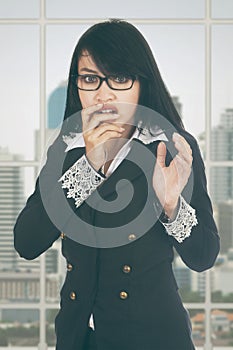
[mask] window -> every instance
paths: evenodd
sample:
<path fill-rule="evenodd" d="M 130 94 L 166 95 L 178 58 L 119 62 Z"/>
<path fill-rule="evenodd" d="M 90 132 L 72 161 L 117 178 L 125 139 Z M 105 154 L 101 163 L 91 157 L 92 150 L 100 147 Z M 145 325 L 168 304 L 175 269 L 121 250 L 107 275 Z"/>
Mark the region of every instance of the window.
<path fill-rule="evenodd" d="M 17 216 L 34 187 L 34 182 L 43 161 L 46 149 L 58 131 L 63 117 L 70 60 L 74 46 L 82 33 L 98 20 L 115 17 L 129 19 L 145 35 L 154 53 L 164 80 L 183 119 L 185 126 L 198 140 L 205 162 L 208 181 L 215 216 L 221 237 L 221 252 L 213 269 L 199 274 L 186 268 L 177 255 L 174 262 L 174 270 L 183 300 L 190 313 L 193 329 L 193 337 L 198 350 L 233 349 L 233 287 L 232 283 L 233 269 L 233 112 L 233 79 L 232 72 L 233 50 L 232 46 L 233 28 L 233 9 L 231 0 L 153 1 L 140 3 L 119 1 L 114 5 L 102 0 L 97 4 L 89 2 L 80 7 L 75 0 L 24 0 L 19 4 L 18 0 L 0 1 L 1 74 L 0 89 L 1 94 L 0 117 L 1 122 L 0 135 L 0 280 L 0 350 L 10 344 L 13 349 L 20 346 L 32 349 L 54 349 L 55 340 L 54 329 L 54 319 L 59 308 L 59 291 L 65 275 L 65 264 L 60 252 L 60 241 L 56 242 L 46 253 L 34 261 L 26 261 L 19 258 L 13 248 L 12 229 Z"/>

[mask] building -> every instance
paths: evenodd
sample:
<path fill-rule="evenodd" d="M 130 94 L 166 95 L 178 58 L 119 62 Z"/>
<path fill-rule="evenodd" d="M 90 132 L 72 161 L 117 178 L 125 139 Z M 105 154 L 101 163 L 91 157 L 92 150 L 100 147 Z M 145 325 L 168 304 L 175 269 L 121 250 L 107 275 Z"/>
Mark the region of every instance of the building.
<path fill-rule="evenodd" d="M 213 128 L 211 132 L 211 159 L 214 161 L 229 161 L 233 160 L 233 109 L 226 109 L 224 113 L 220 116 L 220 124 Z M 215 167 L 211 169 L 210 178 L 210 189 L 212 198 L 214 202 L 222 202 L 233 198 L 233 167 Z"/>
<path fill-rule="evenodd" d="M 221 248 L 221 253 L 227 253 L 230 247 L 233 247 L 233 198 L 232 200 L 222 201 L 224 202 L 219 202 L 216 204 L 218 212 L 218 226 L 219 232 L 221 236 L 221 243 L 220 250 Z"/>
<path fill-rule="evenodd" d="M 67 83 L 68 82 L 64 81 L 60 83 L 60 84 L 49 96 L 48 100 L 47 121 L 47 128 L 50 129 L 55 129 L 60 127 L 62 123 L 64 116 L 66 98 L 67 90 Z"/>
<path fill-rule="evenodd" d="M 24 169 L 20 167 L 12 166 L 6 164 L 0 168 L 0 298 L 1 302 L 9 302 L 39 300 L 39 293 L 40 289 L 39 284 L 40 263 L 38 259 L 30 261 L 20 258 L 14 247 L 13 229 L 18 215 L 22 209 L 26 200 L 24 190 Z M 59 243 L 56 243 L 46 254 L 46 270 L 47 274 L 46 287 L 46 294 L 49 301 L 57 301 L 59 296 L 59 291 L 61 280 L 60 276 L 62 267 L 58 257 L 59 254 L 58 250 Z M 0 148 L 0 161 L 15 161 L 20 160 L 21 156 L 9 153 L 7 149 Z"/>
<path fill-rule="evenodd" d="M 1 302 L 9 302 L 13 303 L 18 302 L 38 302 L 40 299 L 40 277 L 39 273 L 32 273 L 26 272 L 22 273 L 14 272 L 7 273 L 9 274 L 0 273 L 0 296 Z M 56 274 L 49 274 L 46 278 L 45 290 L 47 302 L 59 302 L 59 296 L 60 284 Z"/>
<path fill-rule="evenodd" d="M 229 333 L 233 328 L 233 313 L 223 310 L 214 309 L 211 313 L 211 326 L 213 338 L 217 339 L 216 338 L 216 334 L 219 334 L 219 332 L 224 333 Z M 199 312 L 201 313 L 196 313 L 191 319 L 193 328 L 193 332 L 198 331 L 202 333 L 204 336 L 205 322 L 205 316 L 204 312 Z"/>
<path fill-rule="evenodd" d="M 229 248 L 227 254 L 221 255 L 218 258 L 217 262 L 210 273 L 213 275 L 212 282 L 212 288 L 213 292 L 216 291 L 220 291 L 223 296 L 233 295 L 232 281 L 233 261 L 233 248 Z"/>
<path fill-rule="evenodd" d="M 18 256 L 14 248 L 13 239 L 13 229 L 17 215 L 22 208 L 24 201 L 24 188 L 23 175 L 22 168 L 5 165 L 0 168 L 0 271 L 4 271 L 6 272 L 16 270 L 18 266 Z M 7 149 L 0 148 L 0 161 L 13 161 L 21 159 L 19 156 L 9 153 Z"/>

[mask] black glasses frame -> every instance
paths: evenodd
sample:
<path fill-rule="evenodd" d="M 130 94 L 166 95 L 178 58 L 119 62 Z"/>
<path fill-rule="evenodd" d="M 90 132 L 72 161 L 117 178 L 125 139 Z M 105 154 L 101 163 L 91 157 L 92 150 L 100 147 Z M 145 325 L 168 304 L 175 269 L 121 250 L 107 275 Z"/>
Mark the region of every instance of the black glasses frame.
<path fill-rule="evenodd" d="M 109 83 L 108 79 L 109 79 L 112 77 L 117 76 L 117 73 L 115 76 L 114 74 L 108 75 L 104 77 L 98 76 L 100 75 L 92 74 L 75 74 L 77 75 L 73 75 L 76 85 L 79 90 L 88 91 L 94 91 L 98 90 L 104 81 L 105 81 L 110 89 L 120 91 L 130 90 L 132 87 L 135 81 L 136 79 L 137 81 L 137 77 L 133 75 L 125 75 L 128 77 L 132 80 L 132 83 L 130 87 L 122 89 L 113 88 Z M 77 83 L 77 79 L 79 76 L 83 77 L 87 76 L 91 76 L 96 77 L 99 79 L 99 85 L 94 89 L 84 89 L 79 87 Z"/>

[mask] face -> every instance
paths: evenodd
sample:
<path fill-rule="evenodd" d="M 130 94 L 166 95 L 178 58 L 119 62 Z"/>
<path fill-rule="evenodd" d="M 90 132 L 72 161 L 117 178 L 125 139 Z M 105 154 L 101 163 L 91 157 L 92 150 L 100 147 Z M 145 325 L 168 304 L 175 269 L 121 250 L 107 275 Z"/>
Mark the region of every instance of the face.
<path fill-rule="evenodd" d="M 139 80 L 135 80 L 133 85 L 131 89 L 127 90 L 112 90 L 107 84 L 105 80 L 97 91 L 90 91 L 78 90 L 79 95 L 82 106 L 82 108 L 86 108 L 96 104 L 103 103 L 105 108 L 109 106 L 114 106 L 117 110 L 117 112 L 120 116 L 117 123 L 123 124 L 132 121 L 136 106 L 139 100 L 140 88 Z M 104 78 L 104 75 L 97 67 L 91 56 L 85 51 L 78 63 L 78 74 L 89 74 L 98 75 Z"/>

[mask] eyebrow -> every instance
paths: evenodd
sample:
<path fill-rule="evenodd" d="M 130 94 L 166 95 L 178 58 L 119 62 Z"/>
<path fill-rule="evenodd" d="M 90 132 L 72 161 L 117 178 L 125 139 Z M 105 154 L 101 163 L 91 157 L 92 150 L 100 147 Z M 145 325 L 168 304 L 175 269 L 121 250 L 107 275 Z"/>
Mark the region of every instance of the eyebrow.
<path fill-rule="evenodd" d="M 97 71 L 84 67 L 80 69 L 80 72 L 85 72 L 83 71 L 96 74 L 99 74 Z"/>

